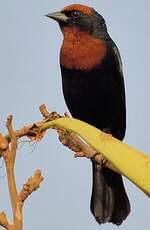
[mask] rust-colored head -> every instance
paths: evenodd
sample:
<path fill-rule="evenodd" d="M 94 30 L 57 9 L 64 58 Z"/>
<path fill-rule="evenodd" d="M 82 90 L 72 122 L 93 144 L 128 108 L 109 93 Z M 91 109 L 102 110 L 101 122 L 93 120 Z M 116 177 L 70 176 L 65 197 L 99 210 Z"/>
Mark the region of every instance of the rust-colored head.
<path fill-rule="evenodd" d="M 104 58 L 106 54 L 106 49 L 105 38 L 107 35 L 107 29 L 103 17 L 100 15 L 91 7 L 79 4 L 72 4 L 74 5 L 67 6 L 62 9 L 62 11 L 46 15 L 49 17 L 57 21 L 60 26 L 64 36 L 64 38 L 61 50 L 61 55 L 60 59 L 62 65 L 68 68 L 75 69 L 89 70 L 99 64 Z"/>
<path fill-rule="evenodd" d="M 63 32 L 63 28 L 66 27 L 75 27 L 82 31 L 87 31 L 94 36 L 100 37 L 100 35 L 107 31 L 106 27 L 105 22 L 102 16 L 99 14 L 92 8 L 91 7 L 79 4 L 75 4 L 64 7 L 60 12 L 51 13 L 46 15 L 46 16 L 55 20 L 58 22 Z"/>

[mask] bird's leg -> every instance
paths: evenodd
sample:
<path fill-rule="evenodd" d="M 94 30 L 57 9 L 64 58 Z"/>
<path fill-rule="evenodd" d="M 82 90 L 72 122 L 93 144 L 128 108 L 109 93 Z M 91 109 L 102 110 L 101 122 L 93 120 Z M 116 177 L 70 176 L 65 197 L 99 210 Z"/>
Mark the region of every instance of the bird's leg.
<path fill-rule="evenodd" d="M 103 155 L 100 154 L 102 153 L 96 152 L 95 153 L 91 158 L 91 161 L 93 161 L 97 162 L 97 158 L 96 160 L 97 156 L 99 159 L 99 163 L 96 164 L 100 166 L 98 167 L 101 169 L 104 167 L 106 167 L 107 161 L 103 156 Z"/>

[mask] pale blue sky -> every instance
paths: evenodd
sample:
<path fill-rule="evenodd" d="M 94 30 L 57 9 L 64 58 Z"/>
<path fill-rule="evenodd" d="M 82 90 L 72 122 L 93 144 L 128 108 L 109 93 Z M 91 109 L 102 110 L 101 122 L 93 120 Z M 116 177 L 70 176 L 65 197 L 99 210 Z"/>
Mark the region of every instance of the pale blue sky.
<path fill-rule="evenodd" d="M 41 119 L 38 108 L 41 103 L 45 103 L 48 107 L 50 111 L 57 111 L 63 114 L 67 109 L 62 95 L 60 69 L 59 66 L 59 51 L 62 39 L 62 35 L 58 26 L 55 22 L 43 16 L 44 14 L 59 10 L 66 5 L 74 3 L 79 3 L 79 1 L 33 0 L 1 0 L 0 5 L 0 76 L 1 80 L 0 101 L 0 124 L 1 132 L 6 133 L 4 126 L 7 115 L 10 113 L 14 114 L 14 125 L 16 129 L 25 124 Z M 19 189 L 27 178 L 32 175 L 35 169 L 40 168 L 45 178 L 40 189 L 31 196 L 25 204 L 24 215 L 24 229 L 37 229 L 70 230 L 93 229 L 114 230 L 118 228 L 110 224 L 107 224 L 100 227 L 95 221 L 91 214 L 89 209 L 91 190 L 91 166 L 89 161 L 85 159 L 74 159 L 72 152 L 61 145 L 58 140 L 54 131 L 50 131 L 44 140 L 37 144 L 36 149 L 31 153 L 32 148 L 26 143 L 18 153 L 16 163 L 17 185 Z M 150 29 L 149 25 L 150 19 L 150 0 L 145 0 L 141 1 L 99 0 L 86 1 L 82 0 L 81 3 L 93 6 L 97 11 L 103 15 L 106 20 L 109 31 L 113 39 L 117 44 L 121 54 L 124 68 L 124 75 L 126 87 L 127 105 L 127 130 L 125 142 L 139 149 L 150 153 L 149 131 L 150 127 L 149 121 L 150 113 L 149 105 L 150 93 L 149 87 L 150 83 L 149 72 L 150 60 L 149 56 L 150 50 Z M 119 228 L 120 230 L 144 229 L 148 229 L 149 225 L 149 219 L 150 201 L 142 192 L 125 179 L 126 188 L 131 202 L 132 211 L 129 217 Z M 5 210 L 11 216 L 9 209 L 7 185 L 6 184 L 5 170 L 3 165 L 0 169 L 0 211 Z"/>

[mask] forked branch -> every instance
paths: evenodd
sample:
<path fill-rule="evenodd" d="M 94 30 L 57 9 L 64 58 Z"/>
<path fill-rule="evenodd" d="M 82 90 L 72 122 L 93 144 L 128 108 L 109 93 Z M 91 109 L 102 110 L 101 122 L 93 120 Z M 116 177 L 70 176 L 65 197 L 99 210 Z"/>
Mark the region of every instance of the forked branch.
<path fill-rule="evenodd" d="M 62 116 L 55 112 L 49 113 L 45 105 L 41 105 L 39 109 L 44 119 L 41 121 L 25 126 L 20 129 L 16 131 L 13 130 L 13 118 L 11 114 L 7 119 L 6 126 L 9 134 L 4 137 L 1 133 L 0 136 L 0 156 L 4 157 L 6 168 L 8 185 L 11 203 L 13 215 L 13 221 L 11 224 L 4 212 L 0 213 L 0 225 L 9 230 L 23 230 L 23 218 L 22 211 L 24 202 L 32 192 L 36 190 L 39 186 L 43 179 L 42 175 L 40 170 L 37 170 L 34 174 L 34 176 L 29 178 L 25 184 L 24 184 L 22 189 L 18 195 L 18 193 L 16 185 L 14 169 L 17 147 L 18 143 L 18 139 L 24 136 L 28 137 L 31 141 L 35 141 L 40 140 L 45 136 L 46 130 L 52 128 L 56 129 L 59 136 L 61 143 L 69 148 L 74 152 L 75 152 L 74 157 L 85 157 L 96 161 L 99 163 L 103 164 L 103 167 L 108 167 L 115 170 L 107 161 L 105 161 L 101 154 L 96 151 L 76 134 L 72 132 L 66 131 L 65 129 L 61 128 L 52 127 L 51 125 L 45 125 L 50 123 L 48 122 L 59 118 L 68 117 L 66 113 Z"/>
<path fill-rule="evenodd" d="M 23 230 L 23 221 L 22 212 L 23 204 L 25 200 L 30 194 L 38 188 L 43 178 L 41 175 L 40 169 L 36 171 L 33 177 L 29 178 L 27 182 L 24 186 L 22 190 L 18 195 L 16 184 L 14 169 L 17 147 L 18 140 L 19 136 L 17 136 L 17 132 L 14 131 L 12 123 L 13 119 L 12 115 L 10 115 L 7 119 L 6 126 L 8 130 L 9 136 L 9 141 L 8 143 L 8 139 L 1 134 L 0 135 L 0 152 L 5 161 L 7 175 L 7 179 L 11 203 L 13 216 L 13 222 L 11 223 L 4 212 L 0 213 L 0 225 L 6 229 L 9 230 Z"/>

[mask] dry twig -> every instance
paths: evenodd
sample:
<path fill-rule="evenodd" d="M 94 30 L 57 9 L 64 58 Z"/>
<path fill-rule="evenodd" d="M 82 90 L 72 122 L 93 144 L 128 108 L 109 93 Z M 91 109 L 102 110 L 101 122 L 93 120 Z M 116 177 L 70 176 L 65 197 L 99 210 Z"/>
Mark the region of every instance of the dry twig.
<path fill-rule="evenodd" d="M 25 203 L 24 202 L 32 192 L 37 190 L 39 188 L 40 184 L 43 180 L 45 178 L 41 175 L 41 171 L 40 170 L 36 170 L 33 177 L 30 177 L 26 183 L 24 184 L 22 189 L 20 193 L 19 194 L 18 199 L 21 204 Z"/>
<path fill-rule="evenodd" d="M 6 229 L 9 230 L 14 230 L 13 226 L 9 221 L 7 218 L 6 214 L 3 212 L 1 212 L 0 215 L 0 225 Z"/>
<path fill-rule="evenodd" d="M 64 129 L 57 129 L 57 134 L 58 132 L 60 142 L 64 145 L 71 149 L 71 150 L 75 152 L 74 156 L 77 157 L 85 157 L 95 161 L 103 165 L 103 167 L 107 167 L 115 171 L 116 171 L 112 165 L 99 153 L 89 145 L 82 140 L 78 135 L 72 132 L 70 132 Z M 39 107 L 41 113 L 47 121 L 57 119 L 62 117 L 64 116 L 60 116 L 58 113 L 54 112 L 53 113 L 49 113 L 45 105 L 44 104 Z M 65 117 L 69 117 L 69 116 L 66 112 L 64 115 Z"/>
<path fill-rule="evenodd" d="M 103 167 L 107 167 L 112 169 L 112 170 L 116 171 L 116 170 L 110 163 L 105 160 L 101 154 L 95 151 L 92 147 L 87 144 L 76 134 L 72 132 L 69 132 L 64 129 L 61 129 L 55 128 L 57 131 L 59 136 L 59 140 L 60 140 L 62 144 L 66 146 L 75 152 L 74 156 L 77 157 L 85 157 L 94 160 L 98 163 L 102 163 Z M 43 132 L 42 127 L 46 122 L 54 120 L 60 118 L 64 117 L 69 116 L 66 112 L 64 116 L 60 115 L 56 112 L 49 113 L 45 105 L 43 105 L 45 104 L 41 105 L 39 109 L 44 118 L 43 120 L 23 127 L 21 129 L 14 131 L 14 135 L 18 138 L 20 138 L 24 136 L 26 136 L 30 138 L 30 140 L 35 141 L 40 140 L 43 138 L 46 131 L 44 130 Z M 10 142 L 10 136 L 8 135 L 4 137 Z"/>
<path fill-rule="evenodd" d="M 45 105 L 41 105 L 39 109 L 44 118 L 43 120 L 23 127 L 15 132 L 13 129 L 12 122 L 13 118 L 11 114 L 7 120 L 6 126 L 8 130 L 9 135 L 4 137 L 1 133 L 0 136 L 0 154 L 5 160 L 9 190 L 12 207 L 13 215 L 13 225 L 9 222 L 5 213 L 0 213 L 0 225 L 4 227 L 9 230 L 23 230 L 22 219 L 22 210 L 24 202 L 30 194 L 38 188 L 43 178 L 41 175 L 40 169 L 36 171 L 33 177 L 30 177 L 26 183 L 24 184 L 23 188 L 18 196 L 15 180 L 14 169 L 18 139 L 26 135 L 31 141 L 37 141 L 41 140 L 44 136 L 46 131 L 42 127 L 49 121 L 64 117 L 68 117 L 70 116 L 66 113 L 62 116 L 55 112 L 49 113 Z M 103 167 L 107 167 L 115 170 L 112 165 L 105 161 L 101 154 L 97 152 L 76 134 L 61 128 L 55 128 L 59 136 L 59 140 L 60 140 L 62 144 L 66 146 L 75 152 L 74 157 L 85 157 L 94 160 L 99 163 L 103 164 Z"/>
<path fill-rule="evenodd" d="M 14 169 L 18 139 L 20 137 L 21 131 L 17 132 L 13 130 L 13 126 L 12 124 L 13 118 L 11 114 L 7 119 L 6 126 L 8 130 L 9 136 L 5 137 L 1 135 L 0 136 L 0 148 L 1 156 L 4 158 L 6 167 L 7 175 L 7 179 L 10 197 L 13 215 L 13 223 L 10 223 L 7 218 L 6 214 L 4 212 L 0 213 L 0 225 L 4 227 L 5 229 L 10 230 L 22 230 L 23 228 L 23 223 L 22 225 L 23 220 L 22 213 L 23 203 L 26 198 L 34 191 L 38 188 L 43 178 L 41 175 L 40 169 L 36 171 L 33 177 L 29 178 L 28 182 L 24 185 L 23 189 L 18 196 L 15 178 Z M 32 128 L 28 130 L 28 131 L 27 136 L 30 131 L 35 131 L 36 139 L 38 135 L 37 134 L 37 129 L 32 124 Z M 24 128 L 22 129 L 22 133 L 24 136 L 24 130 L 28 129 Z M 9 144 L 8 142 L 9 139 Z"/>
<path fill-rule="evenodd" d="M 76 153 L 73 155 L 76 157 L 85 157 L 94 160 L 98 163 L 100 163 L 105 167 L 111 168 L 112 170 L 116 171 L 116 169 L 108 162 L 103 158 L 103 156 L 90 146 L 83 141 L 77 134 L 70 132 L 66 131 L 65 129 L 61 129 L 55 128 L 57 130 L 61 143 L 69 148 Z M 41 105 L 39 109 L 44 118 L 43 120 L 23 127 L 20 129 L 16 131 L 14 131 L 14 135 L 18 138 L 25 136 L 29 137 L 31 141 L 35 141 L 40 140 L 44 137 L 45 131 L 42 130 L 42 126 L 47 123 L 45 122 L 51 121 L 56 119 L 68 116 L 69 115 L 65 113 L 65 114 L 66 115 L 62 116 L 55 112 L 49 113 L 45 105 Z M 10 141 L 10 136 L 8 135 L 4 137 L 9 141 Z"/>

